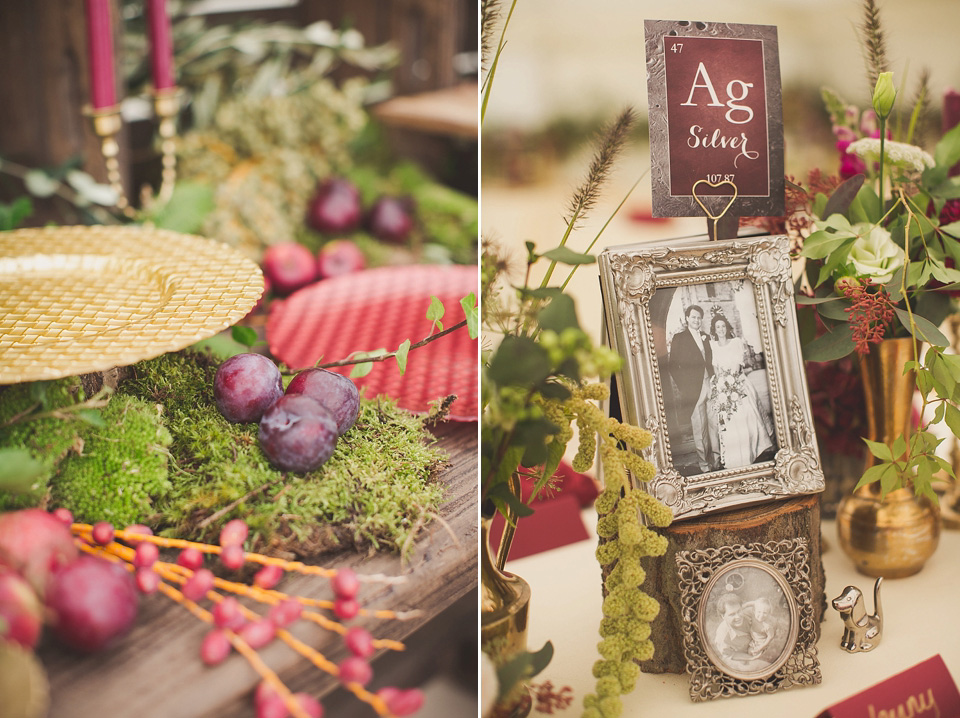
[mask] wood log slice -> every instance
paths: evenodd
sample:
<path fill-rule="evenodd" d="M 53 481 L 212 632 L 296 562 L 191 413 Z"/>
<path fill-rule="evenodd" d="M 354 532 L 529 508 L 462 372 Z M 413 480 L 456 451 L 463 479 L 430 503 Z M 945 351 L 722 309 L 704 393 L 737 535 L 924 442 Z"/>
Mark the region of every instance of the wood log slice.
<path fill-rule="evenodd" d="M 651 625 L 651 639 L 655 647 L 654 658 L 640 663 L 642 671 L 650 673 L 684 673 L 687 666 L 684 655 L 679 575 L 675 558 L 678 552 L 727 546 L 774 542 L 801 537 L 808 538 L 811 591 L 817 639 L 826 608 L 825 581 L 821 552 L 819 495 L 808 495 L 685 520 L 658 531 L 668 539 L 668 549 L 662 557 L 646 557 L 640 561 L 647 576 L 641 589 L 658 600 L 662 609 Z"/>

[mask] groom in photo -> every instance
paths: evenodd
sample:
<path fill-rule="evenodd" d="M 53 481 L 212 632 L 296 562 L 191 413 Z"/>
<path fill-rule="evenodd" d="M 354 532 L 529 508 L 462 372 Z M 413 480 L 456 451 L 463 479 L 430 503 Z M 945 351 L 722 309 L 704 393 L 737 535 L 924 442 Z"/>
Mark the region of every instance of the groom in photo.
<path fill-rule="evenodd" d="M 709 394 L 709 380 L 713 372 L 711 351 L 708 334 L 701 331 L 704 313 L 700 305 L 692 304 L 685 309 L 686 327 L 673 337 L 669 354 L 670 373 L 678 389 L 679 397 L 678 410 L 683 417 L 689 417 L 693 433 L 693 440 L 700 470 L 705 473 L 719 467 L 719 456 L 717 443 L 707 413 L 707 398 Z"/>

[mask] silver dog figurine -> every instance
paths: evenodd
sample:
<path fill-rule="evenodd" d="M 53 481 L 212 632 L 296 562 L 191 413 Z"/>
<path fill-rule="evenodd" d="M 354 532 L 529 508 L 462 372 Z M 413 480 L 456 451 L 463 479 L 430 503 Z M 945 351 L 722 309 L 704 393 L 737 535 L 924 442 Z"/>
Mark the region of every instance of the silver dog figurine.
<path fill-rule="evenodd" d="M 874 602 L 875 614 L 867 615 L 862 592 L 856 586 L 847 586 L 838 597 L 832 601 L 833 608 L 839 611 L 844 625 L 844 631 L 841 641 L 841 648 L 849 652 L 864 652 L 872 650 L 880 643 L 882 636 L 883 622 L 880 592 L 882 578 L 877 578 L 874 588 Z"/>

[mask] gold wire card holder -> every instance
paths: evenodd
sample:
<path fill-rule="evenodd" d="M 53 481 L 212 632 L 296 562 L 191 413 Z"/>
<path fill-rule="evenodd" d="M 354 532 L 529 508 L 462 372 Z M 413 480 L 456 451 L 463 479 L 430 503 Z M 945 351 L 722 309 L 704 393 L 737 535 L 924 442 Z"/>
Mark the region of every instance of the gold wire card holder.
<path fill-rule="evenodd" d="M 181 349 L 220 332 L 246 316 L 263 292 L 263 277 L 258 265 L 233 248 L 206 238 L 158 229 L 104 225 L 24 229 L 0 233 L 0 384 L 60 378 L 122 366 Z"/>

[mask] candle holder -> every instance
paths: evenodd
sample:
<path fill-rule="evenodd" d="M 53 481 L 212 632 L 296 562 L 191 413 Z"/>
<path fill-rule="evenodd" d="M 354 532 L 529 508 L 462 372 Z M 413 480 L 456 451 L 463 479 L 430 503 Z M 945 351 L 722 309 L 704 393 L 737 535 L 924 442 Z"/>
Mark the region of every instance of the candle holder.
<path fill-rule="evenodd" d="M 157 196 L 157 201 L 161 204 L 165 204 L 172 196 L 176 178 L 176 148 L 174 139 L 176 135 L 176 124 L 181 106 L 181 94 L 178 88 L 172 87 L 154 91 L 154 104 L 155 114 L 159 121 L 158 133 L 161 140 L 162 168 L 161 183 Z"/>
<path fill-rule="evenodd" d="M 116 208 L 126 216 L 130 217 L 134 216 L 134 210 L 129 204 L 122 182 L 119 165 L 119 144 L 117 140 L 117 136 L 122 128 L 122 120 L 119 106 L 98 109 L 86 108 L 84 113 L 92 119 L 94 131 L 101 141 L 101 151 L 105 161 L 108 183 L 116 193 Z"/>

